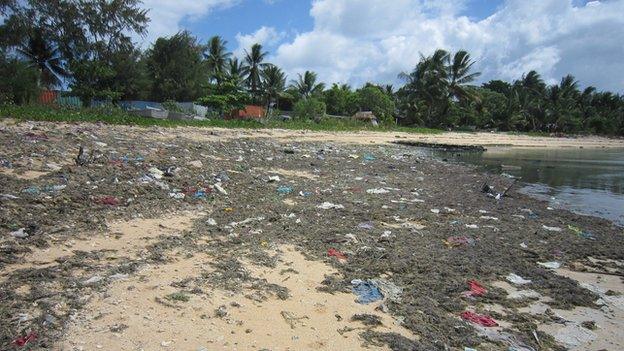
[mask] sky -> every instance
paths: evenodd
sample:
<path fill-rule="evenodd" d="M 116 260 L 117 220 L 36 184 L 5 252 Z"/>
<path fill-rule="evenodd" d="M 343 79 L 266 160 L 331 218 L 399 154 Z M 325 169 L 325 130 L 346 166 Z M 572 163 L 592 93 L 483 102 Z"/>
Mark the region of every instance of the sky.
<path fill-rule="evenodd" d="M 237 56 L 244 56 L 244 51 L 256 42 L 262 44 L 269 53 L 268 61 L 277 64 L 292 78 L 306 70 L 314 70 L 325 83 L 345 83 L 358 86 L 370 81 L 381 84 L 399 84 L 398 73 L 411 71 L 422 55 L 428 55 L 439 48 L 451 51 L 466 49 L 476 62 L 474 68 L 482 73 L 478 83 L 493 79 L 514 80 L 531 70 L 537 70 L 548 83 L 555 83 L 568 74 L 574 75 L 583 87 L 591 85 L 600 89 L 624 93 L 624 0 L 311 0 L 143 0 L 143 6 L 148 9 L 151 20 L 147 37 L 140 39 L 141 46 L 146 47 L 158 37 L 171 35 L 181 30 L 189 30 L 203 42 L 218 34 L 228 41 L 228 48 Z"/>

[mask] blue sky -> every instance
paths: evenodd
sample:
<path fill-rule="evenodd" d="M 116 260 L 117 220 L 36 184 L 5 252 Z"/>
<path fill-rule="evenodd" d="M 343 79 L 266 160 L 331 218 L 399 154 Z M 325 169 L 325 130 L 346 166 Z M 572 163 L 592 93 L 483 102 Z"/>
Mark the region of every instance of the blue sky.
<path fill-rule="evenodd" d="M 236 35 L 253 32 L 263 26 L 275 28 L 279 32 L 287 33 L 285 39 L 294 37 L 298 33 L 312 30 L 314 25 L 313 19 L 310 15 L 311 1 L 305 0 L 250 0 L 219 8 L 199 18 L 184 17 L 180 23 L 181 28 L 187 29 L 204 41 L 214 35 L 219 35 L 228 41 L 231 50 L 236 49 Z M 502 2 L 502 0 L 469 0 L 461 14 L 476 20 L 480 20 L 491 15 Z"/>
<path fill-rule="evenodd" d="M 421 54 L 428 55 L 439 48 L 451 51 L 466 49 L 476 62 L 474 67 L 482 73 L 480 82 L 492 79 L 514 80 L 531 70 L 537 70 L 548 83 L 555 83 L 568 74 L 574 74 L 582 87 L 592 85 L 601 90 L 624 92 L 624 44 L 624 0 L 311 0 L 144 0 L 144 7 L 150 10 L 151 21 L 148 36 L 140 41 L 145 48 L 159 36 L 168 36 L 186 28 L 204 42 L 213 35 L 220 35 L 228 41 L 229 49 L 239 56 L 254 43 L 261 43 L 270 53 L 268 59 L 282 68 L 292 78 L 306 70 L 313 70 L 326 83 L 348 83 L 355 86 L 371 81 L 382 84 L 399 84 L 397 74 L 413 69 Z"/>

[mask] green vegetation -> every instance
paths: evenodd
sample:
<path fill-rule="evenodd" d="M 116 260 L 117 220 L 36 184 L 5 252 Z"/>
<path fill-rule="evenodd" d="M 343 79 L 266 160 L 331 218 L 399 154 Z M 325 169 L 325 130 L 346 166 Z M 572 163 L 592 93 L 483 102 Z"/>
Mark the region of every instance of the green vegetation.
<path fill-rule="evenodd" d="M 359 88 L 336 84 L 327 87 L 312 70 L 300 73 L 287 85 L 288 78 L 283 70 L 267 61 L 269 55 L 260 44 L 253 44 L 240 59 L 227 50 L 227 42 L 216 35 L 205 44 L 186 31 L 164 38 L 158 38 L 146 51 L 136 47 L 131 40 L 133 35 L 145 35 L 148 21 L 147 12 L 139 8 L 139 0 L 110 1 L 68 1 L 56 2 L 27 0 L 23 1 L 0 1 L 0 14 L 5 20 L 0 26 L 0 69 L 3 79 L 0 83 L 0 103 L 28 104 L 36 100 L 39 90 L 66 87 L 88 107 L 95 100 L 114 104 L 122 100 L 135 100 L 196 102 L 210 108 L 209 115 L 216 119 L 250 103 L 265 106 L 268 120 L 247 124 L 268 126 L 275 122 L 269 119 L 281 110 L 293 111 L 296 118 L 289 126 L 311 122 L 336 128 L 346 122 L 326 122 L 325 115 L 351 116 L 360 111 L 372 111 L 384 129 L 395 125 L 471 131 L 480 129 L 542 134 L 559 133 L 592 133 L 624 136 L 624 96 L 608 92 L 602 92 L 591 86 L 581 90 L 577 81 L 570 75 L 562 78 L 559 84 L 547 85 L 537 72 L 530 71 L 512 83 L 494 79 L 479 86 L 474 83 L 481 74 L 473 69 L 475 63 L 468 52 L 461 50 L 454 53 L 439 49 L 429 56 L 422 56 L 413 71 L 399 74 L 405 84 L 395 90 L 393 86 L 368 83 Z M 106 117 L 111 121 L 135 121 L 131 116 Z M 176 124 L 180 122 L 150 121 L 135 124 Z M 94 114 L 83 109 L 81 119 L 91 119 Z M 49 111 L 58 121 L 66 118 Z M 30 114 L 27 108 L 20 118 Z"/>
<path fill-rule="evenodd" d="M 225 120 L 221 119 L 199 120 L 173 120 L 145 118 L 130 114 L 118 108 L 105 107 L 101 108 L 82 108 L 78 109 L 66 108 L 57 108 L 39 105 L 2 105 L 0 109 L 0 118 L 11 118 L 21 121 L 39 121 L 62 122 L 88 122 L 121 125 L 174 127 L 183 126 L 256 129 L 265 128 L 275 128 L 295 130 L 334 131 L 391 131 L 426 134 L 434 134 L 441 133 L 441 130 L 423 128 L 405 127 L 390 125 L 375 127 L 369 124 L 351 120 L 325 117 L 318 121 L 296 119 L 291 121 L 284 121 L 277 119 L 268 119 L 260 121 L 254 120 Z"/>
<path fill-rule="evenodd" d="M 319 121 L 326 113 L 326 107 L 325 103 L 315 98 L 309 98 L 300 100 L 295 104 L 294 109 L 294 117 L 299 119 Z"/>
<path fill-rule="evenodd" d="M 186 294 L 182 292 L 175 292 L 177 293 L 172 293 L 165 296 L 166 299 L 171 301 L 184 302 L 188 302 L 190 299 L 190 297 Z"/>

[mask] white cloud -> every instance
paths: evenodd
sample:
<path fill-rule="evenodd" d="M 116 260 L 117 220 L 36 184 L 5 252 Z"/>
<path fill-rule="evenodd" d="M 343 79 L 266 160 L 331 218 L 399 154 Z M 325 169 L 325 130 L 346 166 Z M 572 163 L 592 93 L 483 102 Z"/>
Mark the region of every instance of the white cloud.
<path fill-rule="evenodd" d="M 249 50 L 251 46 L 257 43 L 262 45 L 265 47 L 270 47 L 275 45 L 286 36 L 284 32 L 278 32 L 275 28 L 263 26 L 255 32 L 251 34 L 244 35 L 240 33 L 236 34 L 236 39 L 238 46 L 236 50 L 234 50 L 234 55 L 240 58 L 244 56 L 245 50 Z"/>
<path fill-rule="evenodd" d="M 394 83 L 399 72 L 412 69 L 422 53 L 426 55 L 438 48 L 452 50 L 467 49 L 478 62 L 476 66 L 483 74 L 482 80 L 498 78 L 514 79 L 531 69 L 537 69 L 547 81 L 558 81 L 563 75 L 571 73 L 585 85 L 594 85 L 601 89 L 624 91 L 622 73 L 624 69 L 624 33 L 621 29 L 624 25 L 624 0 L 593 1 L 585 5 L 576 5 L 574 0 L 508 0 L 491 16 L 478 22 L 460 14 L 459 10 L 468 3 L 464 0 L 314 0 L 310 13 L 314 20 L 314 30 L 296 35 L 292 40 L 279 46 L 272 60 L 283 67 L 291 77 L 307 68 L 317 71 L 322 79 L 328 82 L 347 82 L 358 85 L 368 81 Z"/>
<path fill-rule="evenodd" d="M 149 10 L 148 15 L 150 22 L 147 37 L 138 40 L 144 47 L 152 43 L 159 37 L 172 35 L 181 30 L 180 23 L 183 19 L 187 18 L 192 20 L 197 19 L 208 14 L 215 9 L 227 7 L 237 4 L 240 0 L 144 0 L 142 7 Z"/>

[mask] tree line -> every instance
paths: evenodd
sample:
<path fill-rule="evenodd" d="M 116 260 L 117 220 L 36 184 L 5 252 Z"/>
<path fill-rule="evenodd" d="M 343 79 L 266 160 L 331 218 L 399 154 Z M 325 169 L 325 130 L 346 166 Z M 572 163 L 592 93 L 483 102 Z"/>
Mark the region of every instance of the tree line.
<path fill-rule="evenodd" d="M 454 53 L 439 49 L 429 56 L 422 56 L 414 69 L 398 76 L 405 83 L 397 89 L 391 85 L 366 84 L 356 89 L 346 84 L 324 85 L 314 72 L 306 71 L 289 81 L 281 68 L 267 61 L 268 54 L 259 43 L 245 50 L 243 57 L 237 57 L 227 50 L 227 42 L 217 35 L 203 43 L 186 30 L 165 38 L 159 38 L 145 51 L 133 44 L 132 35 L 146 35 L 149 13 L 139 7 L 140 0 L 43 1 L 0 0 L 0 13 L 5 19 L 0 28 L 0 73 L 4 79 L 0 83 L 0 100 L 21 103 L 32 101 L 41 89 L 67 87 L 87 105 L 93 100 L 108 100 L 193 101 L 209 107 L 219 115 L 248 104 L 264 105 L 269 111 L 292 110 L 300 118 L 321 119 L 325 114 L 349 116 L 359 111 L 372 111 L 381 122 L 438 128 L 494 129 L 507 131 L 577 133 L 581 132 L 624 135 L 624 96 L 615 93 L 600 91 L 593 87 L 579 89 L 579 83 L 569 74 L 557 84 L 547 85 L 538 72 L 530 71 L 512 82 L 493 80 L 480 85 L 473 84 L 481 74 L 474 70 L 474 61 L 468 52 L 461 50 Z"/>

